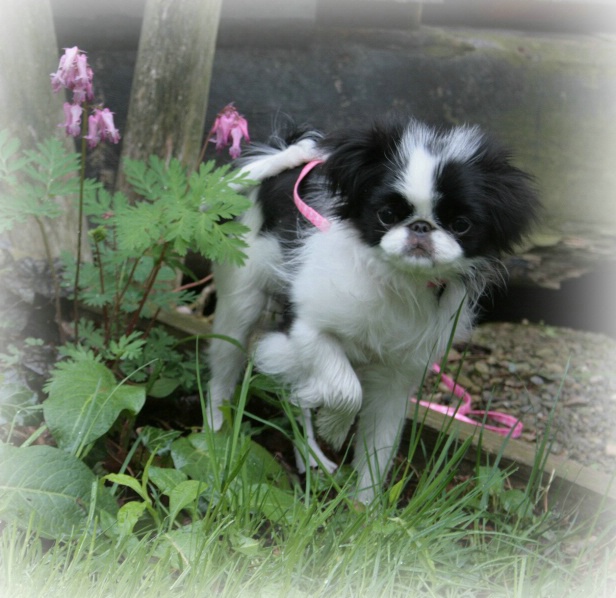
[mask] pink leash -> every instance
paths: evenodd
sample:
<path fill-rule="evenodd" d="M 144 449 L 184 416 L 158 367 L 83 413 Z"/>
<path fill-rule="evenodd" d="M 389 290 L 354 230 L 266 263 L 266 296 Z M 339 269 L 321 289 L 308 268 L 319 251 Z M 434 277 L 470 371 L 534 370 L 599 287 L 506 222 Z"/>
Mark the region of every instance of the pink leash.
<path fill-rule="evenodd" d="M 327 232 L 331 225 L 330 221 L 305 203 L 300 197 L 298 192 L 299 186 L 303 180 L 311 170 L 324 161 L 322 160 L 313 160 L 305 165 L 296 181 L 293 191 L 293 198 L 296 206 L 302 215 L 317 228 L 323 232 Z"/>
<path fill-rule="evenodd" d="M 455 419 L 478 426 L 505 436 L 509 435 L 513 438 L 517 438 L 522 434 L 523 424 L 514 416 L 495 411 L 471 410 L 471 396 L 463 387 L 457 384 L 448 376 L 442 373 L 438 364 L 434 363 L 431 368 L 435 373 L 440 374 L 441 380 L 452 393 L 461 400 L 460 404 L 454 407 L 432 403 L 431 401 L 418 400 L 414 398 L 409 399 L 414 403 L 418 403 L 422 406 L 455 418 Z M 492 425 L 473 419 L 470 416 L 486 421 L 492 421 L 501 425 Z"/>
<path fill-rule="evenodd" d="M 505 436 L 509 435 L 513 438 L 517 438 L 522 434 L 523 424 L 513 416 L 495 411 L 471 410 L 471 397 L 465 389 L 456 383 L 448 376 L 442 373 L 438 364 L 434 363 L 431 368 L 435 373 L 440 374 L 441 380 L 450 391 L 457 397 L 461 399 L 461 403 L 456 407 L 451 407 L 430 402 L 411 398 L 411 401 L 464 422 L 479 426 Z M 305 165 L 295 183 L 293 191 L 293 198 L 296 206 L 302 215 L 311 223 L 322 232 L 327 232 L 331 225 L 330 221 L 304 202 L 299 195 L 298 189 L 303 179 L 318 165 L 324 160 L 313 160 Z M 430 281 L 427 286 L 437 288 L 446 284 L 442 281 L 434 282 Z M 492 421 L 501 425 L 492 425 L 484 424 L 479 418 L 486 421 Z M 471 419 L 470 415 L 479 419 Z"/>

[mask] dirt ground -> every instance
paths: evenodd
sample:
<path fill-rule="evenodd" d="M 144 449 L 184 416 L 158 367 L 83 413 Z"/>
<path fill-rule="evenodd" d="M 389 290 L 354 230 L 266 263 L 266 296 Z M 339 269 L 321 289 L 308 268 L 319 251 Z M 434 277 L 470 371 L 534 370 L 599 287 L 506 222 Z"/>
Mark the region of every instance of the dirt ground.
<path fill-rule="evenodd" d="M 525 427 L 521 439 L 533 443 L 548 433 L 552 442 L 551 451 L 593 468 L 610 473 L 616 472 L 616 341 L 604 335 L 563 328 L 532 324 L 492 323 L 479 326 L 466 347 L 460 346 L 450 356 L 450 373 L 455 373 L 460 368 L 458 383 L 465 387 L 473 398 L 473 409 L 492 409 L 512 414 L 520 418 Z M 447 401 L 447 394 L 445 390 L 434 398 L 441 398 Z"/>

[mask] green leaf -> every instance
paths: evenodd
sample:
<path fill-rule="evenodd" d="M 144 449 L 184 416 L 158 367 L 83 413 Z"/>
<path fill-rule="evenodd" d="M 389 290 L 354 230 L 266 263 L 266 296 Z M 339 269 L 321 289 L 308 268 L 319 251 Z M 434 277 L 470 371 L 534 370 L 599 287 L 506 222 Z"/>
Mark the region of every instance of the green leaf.
<path fill-rule="evenodd" d="M 0 425 L 4 425 L 13 423 L 20 426 L 35 425 L 39 423 L 41 416 L 38 396 L 17 375 L 14 371 L 10 370 L 5 373 L 0 373 Z M 16 356 L 22 358 L 21 353 Z"/>
<path fill-rule="evenodd" d="M 92 495 L 96 496 L 95 512 L 103 509 L 112 514 L 117 513 L 117 505 L 105 488 L 100 485 L 96 476 L 82 461 L 57 448 L 48 446 L 31 446 L 22 449 L 0 443 L 0 519 L 11 520 L 24 527 L 28 526 L 31 522 L 43 537 L 58 539 L 64 538 L 87 527 Z"/>
<path fill-rule="evenodd" d="M 168 396 L 174 392 L 180 385 L 180 381 L 176 379 L 160 377 L 154 383 L 151 387 L 148 392 L 148 396 L 156 398 L 164 398 Z"/>
<path fill-rule="evenodd" d="M 174 487 L 169 494 L 170 519 L 174 520 L 183 509 L 190 507 L 196 508 L 200 496 L 210 490 L 208 486 L 205 482 L 196 480 L 185 480 Z"/>
<path fill-rule="evenodd" d="M 225 467 L 231 472 L 241 465 L 240 471 L 236 473 L 249 483 L 275 483 L 284 488 L 289 488 L 289 483 L 284 469 L 266 449 L 246 437 L 239 437 L 237 450 L 232 451 L 232 438 L 221 434 L 211 434 L 211 431 L 193 434 L 175 441 L 172 445 L 171 453 L 175 466 L 193 479 L 204 481 L 209 483 L 218 476 L 216 472 Z"/>
<path fill-rule="evenodd" d="M 140 411 L 145 401 L 145 387 L 117 383 L 113 374 L 107 367 L 84 355 L 80 360 L 63 362 L 57 365 L 46 387 L 49 397 L 43 404 L 45 418 L 50 430 L 60 447 L 73 454 L 78 454 L 87 446 L 107 432 L 115 422 L 122 411 L 126 410 L 134 414 Z"/>
<path fill-rule="evenodd" d="M 163 203 L 156 203 L 141 202 L 132 206 L 128 206 L 118 211 L 115 221 L 118 246 L 121 251 L 136 257 L 149 249 L 152 245 L 156 245 L 160 241 L 163 231 L 162 226 L 165 216 Z"/>
<path fill-rule="evenodd" d="M 140 435 L 140 439 L 149 452 L 159 455 L 168 454 L 171 448 L 172 442 L 181 436 L 181 432 L 172 430 L 164 430 L 150 426 L 144 426 L 141 430 Z"/>
<path fill-rule="evenodd" d="M 122 538 L 131 534 L 136 524 L 146 509 L 146 502 L 130 501 L 122 506 L 117 513 L 117 518 L 118 530 Z"/>
<path fill-rule="evenodd" d="M 269 484 L 256 484 L 251 486 L 249 493 L 251 507 L 258 510 L 269 520 L 276 523 L 291 523 L 297 515 L 297 509 L 304 509 L 303 503 L 299 502 L 292 492 L 282 490 Z"/>
<path fill-rule="evenodd" d="M 155 555 L 160 558 L 164 559 L 170 554 L 178 558 L 171 561 L 176 563 L 177 568 L 181 570 L 190 565 L 192 568 L 197 568 L 209 558 L 211 547 L 212 537 L 217 537 L 216 533 L 213 536 L 210 529 L 205 534 L 201 522 L 193 522 L 193 523 L 171 531 L 160 536 L 155 551 Z"/>
<path fill-rule="evenodd" d="M 236 532 L 230 536 L 233 549 L 243 555 L 250 557 L 256 557 L 262 549 L 260 541 L 257 539 L 246 535 L 240 532 Z"/>
<path fill-rule="evenodd" d="M 109 350 L 114 359 L 127 360 L 135 359 L 141 355 L 146 341 L 141 338 L 142 334 L 140 331 L 133 331 L 129 336 L 123 335 L 116 341 L 112 339 L 109 345 Z"/>
<path fill-rule="evenodd" d="M 135 478 L 126 474 L 113 473 L 106 475 L 104 479 L 116 484 L 130 488 L 144 500 L 149 503 L 150 500 L 146 492 L 139 481 Z"/>
<path fill-rule="evenodd" d="M 512 489 L 501 492 L 499 499 L 500 504 L 505 511 L 517 515 L 523 515 L 526 509 L 527 496 L 521 489 Z"/>
<path fill-rule="evenodd" d="M 155 466 L 150 466 L 149 471 L 149 481 L 155 485 L 159 489 L 161 493 L 168 496 L 175 487 L 188 479 L 186 474 L 176 469 L 168 468 L 163 468 Z"/>

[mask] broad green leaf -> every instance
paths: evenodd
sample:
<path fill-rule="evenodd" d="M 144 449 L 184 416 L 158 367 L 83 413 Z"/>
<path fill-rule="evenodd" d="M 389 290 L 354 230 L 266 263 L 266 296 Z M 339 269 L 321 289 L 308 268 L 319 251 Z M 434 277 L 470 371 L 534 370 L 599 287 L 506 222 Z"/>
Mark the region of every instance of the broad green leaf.
<path fill-rule="evenodd" d="M 517 515 L 523 515 L 526 507 L 527 496 L 522 490 L 513 488 L 515 489 L 505 490 L 500 494 L 499 499 L 500 504 L 505 511 Z"/>
<path fill-rule="evenodd" d="M 96 510 L 103 509 L 114 515 L 117 511 L 117 505 L 105 488 L 101 487 L 96 476 L 82 461 L 60 449 L 48 446 L 30 446 L 22 449 L 0 443 L 0 519 L 12 520 L 26 528 L 31 520 L 37 531 L 44 537 L 60 539 L 82 530 L 87 526 L 93 488 L 96 488 Z"/>
<path fill-rule="evenodd" d="M 69 452 L 76 454 L 110 429 L 122 411 L 127 410 L 135 415 L 142 408 L 145 400 L 145 386 L 118 384 L 112 372 L 104 365 L 84 357 L 76 361 L 61 362 L 54 371 L 46 389 L 49 394 L 48 399 L 43 403 L 45 419 L 58 445 Z"/>
<path fill-rule="evenodd" d="M 140 432 L 140 438 L 145 447 L 152 453 L 156 453 L 158 455 L 168 454 L 170 450 L 172 442 L 181 436 L 181 432 L 172 430 L 164 430 L 150 426 L 144 426 Z"/>
<path fill-rule="evenodd" d="M 161 377 L 159 377 L 150 388 L 147 395 L 156 398 L 164 398 L 168 396 L 174 392 L 180 385 L 180 381 L 176 379 Z"/>
<path fill-rule="evenodd" d="M 252 485 L 250 489 L 250 506 L 260 512 L 269 520 L 276 523 L 290 523 L 297 514 L 295 510 L 304 508 L 302 503 L 298 501 L 292 492 L 283 490 L 268 484 L 261 483 Z"/>
<path fill-rule="evenodd" d="M 164 495 L 169 495 L 174 488 L 188 479 L 186 474 L 176 469 L 168 468 L 163 468 L 151 465 L 148 471 L 149 477 L 149 481 L 153 483 Z"/>
<path fill-rule="evenodd" d="M 188 437 L 178 439 L 173 443 L 171 453 L 175 466 L 186 473 L 190 478 L 209 482 L 216 478 L 215 471 L 221 471 L 226 467 L 228 472 L 233 472 L 241 463 L 241 477 L 249 483 L 269 482 L 278 484 L 282 487 L 288 487 L 288 480 L 283 468 L 268 451 L 253 441 L 245 437 L 239 438 L 235 452 L 231 450 L 231 438 L 221 434 L 212 434 L 208 432 L 190 434 Z M 233 453 L 233 461 L 229 462 Z"/>
<path fill-rule="evenodd" d="M 159 541 L 155 551 L 155 555 L 160 558 L 165 558 L 169 553 L 177 557 L 177 565 L 178 569 L 183 569 L 190 564 L 193 567 L 199 567 L 202 562 L 207 557 L 212 539 L 218 536 L 209 531 L 205 534 L 201 522 L 194 522 L 179 529 L 173 530 L 159 537 Z"/>
<path fill-rule="evenodd" d="M 258 539 L 251 537 L 239 532 L 230 535 L 230 537 L 233 549 L 243 555 L 250 557 L 254 557 L 261 552 L 262 548 L 260 541 Z"/>
<path fill-rule="evenodd" d="M 196 508 L 199 497 L 210 489 L 206 483 L 202 481 L 192 480 L 186 480 L 174 487 L 169 494 L 170 519 L 175 519 L 182 509 L 189 507 Z"/>
<path fill-rule="evenodd" d="M 105 476 L 104 480 L 105 479 L 115 484 L 125 486 L 131 489 L 142 498 L 146 501 L 150 501 L 149 497 L 138 480 L 126 474 L 112 473 Z"/>
<path fill-rule="evenodd" d="M 142 502 L 132 501 L 123 505 L 118 511 L 117 516 L 118 531 L 122 537 L 127 536 L 132 533 L 134 527 L 146 509 L 146 503 Z"/>
<path fill-rule="evenodd" d="M 13 423 L 22 426 L 28 425 L 29 426 L 38 425 L 41 419 L 41 415 L 39 401 L 37 394 L 31 390 L 27 386 L 14 371 L 9 370 L 5 373 L 0 375 L 0 425 L 4 425 Z"/>
<path fill-rule="evenodd" d="M 223 437 L 212 436 L 212 447 L 196 447 L 191 440 L 194 434 L 187 437 L 183 437 L 174 441 L 171 446 L 171 454 L 173 461 L 175 467 L 193 479 L 204 481 L 210 481 L 215 473 L 213 468 L 218 466 L 222 469 L 227 451 L 227 439 Z"/>

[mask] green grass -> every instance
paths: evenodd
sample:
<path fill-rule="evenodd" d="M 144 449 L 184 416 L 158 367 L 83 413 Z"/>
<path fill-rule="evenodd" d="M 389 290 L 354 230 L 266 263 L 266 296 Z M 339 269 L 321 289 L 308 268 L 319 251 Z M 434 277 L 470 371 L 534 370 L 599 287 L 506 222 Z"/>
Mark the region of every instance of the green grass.
<path fill-rule="evenodd" d="M 138 540 L 116 543 L 100 538 L 83 536 L 49 546 L 34 533 L 9 526 L 3 532 L 0 543 L 2 558 L 2 596 L 33 596 L 60 597 L 210 596 L 503 596 L 611 596 L 613 588 L 613 554 L 601 549 L 601 539 L 590 539 L 575 557 L 562 552 L 573 535 L 555 532 L 552 540 L 536 526 L 502 532 L 486 527 L 479 512 L 463 498 L 442 496 L 418 512 L 415 504 L 398 511 L 357 512 L 345 507 L 342 500 L 312 502 L 311 508 L 297 513 L 284 525 L 273 525 L 248 513 L 221 513 L 213 520 L 205 518 L 183 532 L 152 534 Z"/>
<path fill-rule="evenodd" d="M 458 442 L 454 435 L 442 433 L 434 450 L 426 449 L 421 439 L 421 423 L 412 424 L 406 458 L 400 457 L 380 496 L 367 508 L 352 500 L 353 474 L 346 466 L 332 476 L 322 472 L 309 471 L 304 485 L 290 484 L 288 478 L 271 478 L 267 485 L 254 482 L 255 450 L 247 432 L 260 423 L 243 416 L 249 389 L 254 380 L 248 370 L 240 393 L 237 417 L 225 434 L 200 434 L 200 466 L 208 473 L 209 491 L 198 500 L 187 501 L 178 519 L 155 478 L 150 455 L 139 478 L 152 502 L 131 524 L 122 529 L 117 520 L 108 517 L 58 542 L 40 537 L 33 523 L 12 520 L 0 532 L 0 597 L 125 598 L 168 596 L 285 597 L 511 596 L 516 597 L 612 596 L 616 577 L 615 527 L 598 518 L 593 522 L 578 521 L 571 515 L 541 511 L 542 490 L 537 484 L 538 474 L 527 488 L 512 488 L 496 457 L 494 463 L 470 465 L 470 474 L 462 472 L 468 443 Z M 120 484 L 115 496 L 136 504 L 137 497 Z M 547 447 L 541 443 L 536 460 L 537 473 Z M 427 464 L 418 470 L 414 464 L 419 456 Z M 291 430 L 293 419 L 290 411 L 286 429 Z M 276 427 L 285 430 L 284 420 Z"/>

